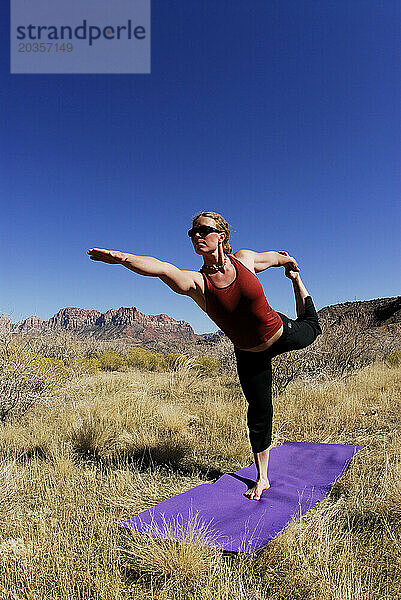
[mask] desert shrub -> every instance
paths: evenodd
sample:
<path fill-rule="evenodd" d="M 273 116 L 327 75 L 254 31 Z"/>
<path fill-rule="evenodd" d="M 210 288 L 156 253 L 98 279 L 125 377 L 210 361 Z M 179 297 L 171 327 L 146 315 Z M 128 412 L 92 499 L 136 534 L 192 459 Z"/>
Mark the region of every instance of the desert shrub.
<path fill-rule="evenodd" d="M 234 373 L 236 372 L 236 360 L 234 352 L 234 347 L 231 341 L 224 335 L 219 337 L 217 341 L 207 343 L 207 355 L 214 358 L 218 361 L 221 374 L 229 372 Z"/>
<path fill-rule="evenodd" d="M 113 350 L 105 350 L 99 357 L 100 364 L 102 369 L 108 371 L 115 371 L 124 369 L 127 365 L 126 359 Z"/>
<path fill-rule="evenodd" d="M 203 374 L 207 375 L 208 374 L 212 374 L 217 372 L 219 368 L 219 364 L 218 360 L 212 357 L 204 356 L 200 356 L 194 360 L 194 366 L 197 370 Z"/>
<path fill-rule="evenodd" d="M 77 344 L 77 340 L 67 333 L 61 332 L 56 333 L 52 332 L 51 334 L 33 335 L 28 334 L 27 336 L 20 338 L 22 342 L 29 340 L 30 348 L 35 352 L 46 358 L 55 358 L 67 364 L 80 353 Z"/>
<path fill-rule="evenodd" d="M 158 371 L 162 371 L 166 370 L 166 363 L 164 354 L 160 353 L 156 353 L 152 356 L 154 356 L 154 370 Z"/>
<path fill-rule="evenodd" d="M 9 337 L 1 339 L 0 348 L 0 421 L 4 423 L 7 419 L 21 416 L 47 393 L 71 378 L 73 374 L 71 369 L 60 359 L 43 356 L 33 351 L 30 338 L 13 340 Z"/>
<path fill-rule="evenodd" d="M 397 367 L 401 366 L 401 352 L 400 350 L 396 350 L 391 353 L 385 356 L 385 364 L 390 367 Z"/>
<path fill-rule="evenodd" d="M 305 367 L 303 357 L 298 355 L 296 351 L 293 351 L 282 355 L 279 355 L 273 359 L 272 364 L 273 381 L 272 388 L 273 395 L 276 396 L 284 392 L 288 385 L 299 376 Z"/>
<path fill-rule="evenodd" d="M 102 369 L 102 365 L 101 361 L 97 358 L 93 357 L 89 358 L 83 356 L 79 356 L 74 358 L 70 360 L 70 366 L 73 371 L 75 375 L 90 374 L 94 374 Z"/>
<path fill-rule="evenodd" d="M 377 351 L 374 334 L 372 330 L 372 325 L 371 318 L 363 313 L 354 312 L 349 315 L 345 315 L 339 323 L 323 323 L 323 335 L 318 337 L 315 347 L 316 353 L 315 359 L 324 364 L 325 370 L 328 374 L 335 376 L 344 376 L 374 361 L 377 355 Z"/>
<path fill-rule="evenodd" d="M 282 393 L 292 380 L 299 378 L 307 380 L 342 378 L 371 363 L 377 358 L 379 349 L 375 331 L 369 318 L 363 313 L 359 314 L 354 312 L 350 315 L 345 315 L 340 322 L 332 323 L 320 320 L 323 332 L 310 347 L 286 353 L 273 358 L 273 391 L 275 395 Z"/>
<path fill-rule="evenodd" d="M 163 354 L 153 354 L 148 350 L 141 348 L 130 348 L 126 356 L 126 361 L 129 367 L 135 367 L 141 370 L 152 371 L 161 371 L 165 366 L 165 362 Z"/>

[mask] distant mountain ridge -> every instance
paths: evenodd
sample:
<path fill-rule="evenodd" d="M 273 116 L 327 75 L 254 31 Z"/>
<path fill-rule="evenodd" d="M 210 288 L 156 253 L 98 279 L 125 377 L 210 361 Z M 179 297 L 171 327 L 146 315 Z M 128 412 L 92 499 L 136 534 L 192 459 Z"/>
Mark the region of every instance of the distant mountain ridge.
<path fill-rule="evenodd" d="M 80 337 L 91 337 L 96 339 L 105 340 L 124 338 L 134 343 L 153 344 L 157 342 L 161 344 L 167 344 L 177 342 L 194 342 L 200 337 L 195 334 L 190 324 L 184 321 L 178 321 L 165 314 L 153 315 L 146 315 L 138 311 L 136 307 L 121 307 L 117 309 L 109 309 L 105 313 L 95 310 L 89 310 L 73 307 L 61 308 L 53 317 L 46 321 L 35 316 L 13 323 L 7 315 L 0 315 L 0 327 L 4 330 L 14 333 L 35 333 L 58 331 L 67 331 L 72 332 Z"/>
<path fill-rule="evenodd" d="M 34 316 L 13 323 L 7 315 L 0 315 L 0 329 L 13 333 L 48 333 L 59 331 L 68 331 L 82 338 L 89 337 L 101 340 L 125 339 L 131 344 L 160 350 L 184 343 L 218 342 L 224 334 L 220 331 L 201 335 L 195 334 L 190 324 L 184 321 L 178 321 L 165 314 L 153 315 L 145 315 L 135 307 L 121 307 L 117 309 L 110 309 L 103 313 L 96 310 L 89 310 L 73 307 L 67 307 L 61 309 L 47 321 Z M 401 323 L 401 296 L 387 298 L 381 298 L 372 300 L 348 302 L 325 307 L 318 311 L 319 316 L 330 328 L 350 317 L 360 319 L 367 318 L 371 327 L 388 326 Z"/>
<path fill-rule="evenodd" d="M 372 327 L 376 327 L 394 324 L 401 323 L 401 296 L 395 297 L 381 298 L 365 301 L 358 301 L 342 303 L 322 308 L 318 311 L 318 315 L 327 321 L 328 325 L 340 324 L 344 319 L 352 317 L 368 319 Z"/>

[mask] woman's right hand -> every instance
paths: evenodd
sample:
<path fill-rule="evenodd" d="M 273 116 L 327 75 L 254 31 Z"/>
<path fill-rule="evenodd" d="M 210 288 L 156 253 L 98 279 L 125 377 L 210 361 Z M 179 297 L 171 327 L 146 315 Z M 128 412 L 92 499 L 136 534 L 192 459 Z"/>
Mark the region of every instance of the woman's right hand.
<path fill-rule="evenodd" d="M 122 264 L 125 259 L 127 258 L 128 254 L 123 252 L 112 250 L 93 248 L 94 249 L 89 249 L 87 253 L 91 260 L 104 262 L 110 264 Z"/>
<path fill-rule="evenodd" d="M 294 258 L 293 260 L 298 270 L 298 271 L 293 270 L 292 266 L 293 266 L 291 263 L 287 265 L 285 265 L 285 276 L 292 280 L 296 280 L 299 276 L 299 268 L 297 263 Z M 286 256 L 290 257 L 290 255 L 285 251 L 279 251 L 278 253 L 283 255 Z"/>

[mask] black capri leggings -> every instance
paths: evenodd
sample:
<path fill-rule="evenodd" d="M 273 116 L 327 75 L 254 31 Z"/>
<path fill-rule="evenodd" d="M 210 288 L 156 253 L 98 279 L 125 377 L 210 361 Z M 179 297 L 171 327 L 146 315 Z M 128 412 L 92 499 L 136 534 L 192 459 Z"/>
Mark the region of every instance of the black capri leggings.
<path fill-rule="evenodd" d="M 283 322 L 283 333 L 280 338 L 267 349 L 261 352 L 250 352 L 234 348 L 237 362 L 237 368 L 241 386 L 248 403 L 247 423 L 249 431 L 249 438 L 253 452 L 261 452 L 270 446 L 272 437 L 272 420 L 273 416 L 272 393 L 272 366 L 271 359 L 280 354 L 293 350 L 297 350 L 309 346 L 322 331 L 320 327 L 317 313 L 311 296 L 306 296 L 305 301 L 305 311 L 303 315 L 294 320 L 278 312 Z"/>

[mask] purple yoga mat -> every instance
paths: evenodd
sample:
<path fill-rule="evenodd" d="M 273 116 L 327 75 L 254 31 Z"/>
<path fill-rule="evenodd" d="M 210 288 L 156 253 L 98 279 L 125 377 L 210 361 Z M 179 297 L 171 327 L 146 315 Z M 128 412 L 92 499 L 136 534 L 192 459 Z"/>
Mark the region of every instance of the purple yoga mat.
<path fill-rule="evenodd" d="M 257 473 L 255 464 L 232 473 L 225 474 L 212 484 L 203 484 L 162 502 L 120 524 L 121 525 L 153 536 L 181 540 L 195 530 L 210 532 L 204 539 L 204 543 L 225 551 L 251 553 L 261 549 L 290 523 L 293 518 L 304 514 L 325 497 L 336 480 L 341 477 L 353 457 L 362 447 L 353 445 L 295 442 L 285 442 L 280 446 L 272 448 L 269 454 L 268 476 L 271 487 L 264 491 L 259 501 L 251 500 L 243 495 L 256 479 Z"/>

